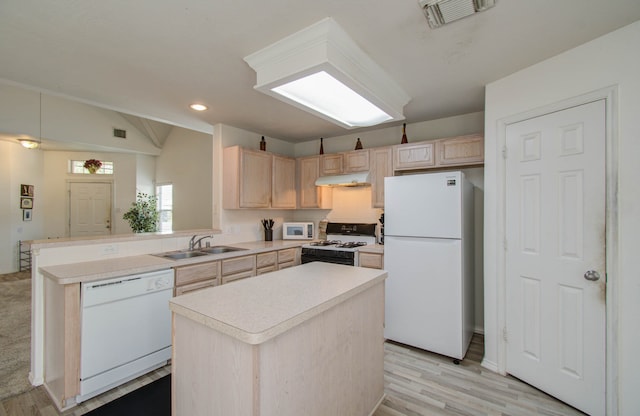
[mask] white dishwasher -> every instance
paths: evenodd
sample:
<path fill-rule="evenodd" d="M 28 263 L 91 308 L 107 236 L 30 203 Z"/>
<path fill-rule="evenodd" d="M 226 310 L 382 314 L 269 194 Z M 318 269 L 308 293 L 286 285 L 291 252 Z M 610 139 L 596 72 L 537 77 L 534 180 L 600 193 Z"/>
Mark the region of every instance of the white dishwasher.
<path fill-rule="evenodd" d="M 174 278 L 173 269 L 159 271 L 81 284 L 81 301 L 82 307 L 81 328 L 80 393 L 75 399 L 79 403 L 163 365 L 171 358 L 171 314 L 168 303 L 173 294 Z"/>

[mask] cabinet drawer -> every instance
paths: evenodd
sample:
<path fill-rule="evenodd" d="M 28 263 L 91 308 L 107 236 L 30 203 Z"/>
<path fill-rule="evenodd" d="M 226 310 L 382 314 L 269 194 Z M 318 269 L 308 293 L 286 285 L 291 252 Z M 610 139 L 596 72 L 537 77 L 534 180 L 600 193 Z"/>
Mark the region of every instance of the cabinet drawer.
<path fill-rule="evenodd" d="M 254 276 L 255 274 L 254 270 L 250 270 L 250 271 L 241 272 L 239 273 L 226 275 L 222 277 L 222 283 L 225 284 L 235 280 L 237 280 Z"/>
<path fill-rule="evenodd" d="M 259 269 L 269 266 L 275 265 L 277 261 L 277 254 L 275 251 L 271 251 L 273 252 L 261 253 L 256 256 L 256 267 Z"/>
<path fill-rule="evenodd" d="M 297 252 L 297 248 L 289 248 L 291 249 L 286 249 L 278 251 L 278 264 L 284 263 L 287 262 L 295 261 Z"/>
<path fill-rule="evenodd" d="M 217 285 L 217 279 L 213 280 L 198 282 L 194 283 L 175 287 L 174 295 L 177 296 L 190 292 L 205 288 L 212 287 Z"/>
<path fill-rule="evenodd" d="M 383 257 L 381 254 L 367 253 L 359 253 L 359 266 L 364 267 L 378 269 L 383 269 Z"/>
<path fill-rule="evenodd" d="M 258 268 L 256 272 L 256 275 L 259 275 L 275 271 L 277 270 L 277 267 L 274 263 L 273 265 L 261 268 Z"/>
<path fill-rule="evenodd" d="M 243 257 L 233 258 L 225 260 L 222 260 L 222 273 L 221 271 L 223 277 L 247 271 L 254 273 L 256 266 L 256 256 L 245 256 Z M 224 278 L 223 281 L 224 284 Z"/>
<path fill-rule="evenodd" d="M 280 270 L 295 266 L 296 266 L 296 262 L 294 261 L 288 261 L 290 262 L 279 263 L 278 268 Z"/>
<path fill-rule="evenodd" d="M 217 279 L 220 273 L 219 270 L 220 265 L 218 261 L 203 263 L 187 266 L 183 266 L 175 268 L 175 286 L 179 286 L 195 282 L 206 280 Z"/>

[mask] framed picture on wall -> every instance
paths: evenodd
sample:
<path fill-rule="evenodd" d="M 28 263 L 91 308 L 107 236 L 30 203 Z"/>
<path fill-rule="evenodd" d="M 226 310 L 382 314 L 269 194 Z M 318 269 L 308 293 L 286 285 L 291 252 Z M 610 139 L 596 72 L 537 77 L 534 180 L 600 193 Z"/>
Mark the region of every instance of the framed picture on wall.
<path fill-rule="evenodd" d="M 34 186 L 32 185 L 22 184 L 21 187 L 21 196 L 24 197 L 33 197 L 34 195 Z"/>
<path fill-rule="evenodd" d="M 20 203 L 20 207 L 23 209 L 32 209 L 33 207 L 33 198 L 23 197 L 21 197 Z"/>
<path fill-rule="evenodd" d="M 31 221 L 32 219 L 32 210 L 30 209 L 24 209 L 23 212 L 23 221 Z"/>

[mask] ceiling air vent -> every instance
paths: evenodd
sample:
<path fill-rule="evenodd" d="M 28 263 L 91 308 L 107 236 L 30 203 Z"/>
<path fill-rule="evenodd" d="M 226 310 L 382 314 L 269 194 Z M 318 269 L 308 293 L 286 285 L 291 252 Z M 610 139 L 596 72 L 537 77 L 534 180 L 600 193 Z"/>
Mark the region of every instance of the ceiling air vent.
<path fill-rule="evenodd" d="M 418 0 L 419 4 L 422 8 L 424 13 L 431 28 L 437 28 L 441 26 L 493 7 L 495 4 L 495 0 Z"/>
<path fill-rule="evenodd" d="M 113 136 L 116 137 L 126 139 L 126 131 L 127 130 L 114 128 L 113 131 Z"/>

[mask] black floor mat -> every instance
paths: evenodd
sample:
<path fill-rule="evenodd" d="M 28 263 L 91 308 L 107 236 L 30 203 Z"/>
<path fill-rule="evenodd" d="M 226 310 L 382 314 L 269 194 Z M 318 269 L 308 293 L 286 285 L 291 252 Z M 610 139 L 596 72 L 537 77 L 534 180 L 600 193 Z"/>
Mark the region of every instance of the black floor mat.
<path fill-rule="evenodd" d="M 145 416 L 171 416 L 171 375 L 167 375 L 155 381 L 98 408 L 86 414 L 86 416 L 124 416 L 128 415 Z"/>

